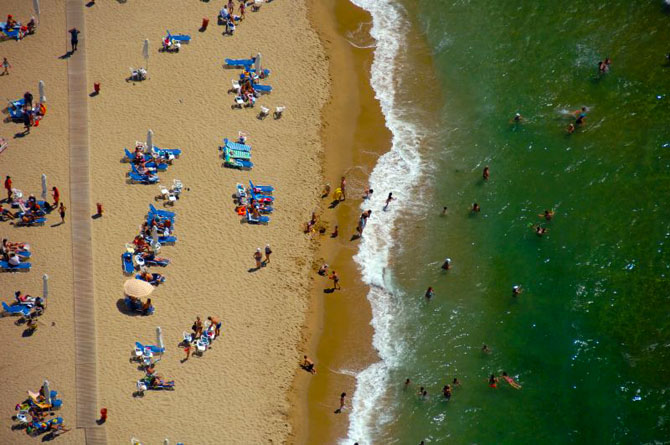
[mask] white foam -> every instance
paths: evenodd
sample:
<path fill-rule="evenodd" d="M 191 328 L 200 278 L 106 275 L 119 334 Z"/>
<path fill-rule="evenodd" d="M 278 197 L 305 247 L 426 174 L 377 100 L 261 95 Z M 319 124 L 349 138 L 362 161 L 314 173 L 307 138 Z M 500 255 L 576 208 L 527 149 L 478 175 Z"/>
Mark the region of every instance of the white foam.
<path fill-rule="evenodd" d="M 372 310 L 373 344 L 381 359 L 356 375 L 356 388 L 353 396 L 347 440 L 342 442 L 349 444 L 356 441 L 363 444 L 375 443 L 375 433 L 394 416 L 382 406 L 390 370 L 397 366 L 405 346 L 401 337 L 393 334 L 394 320 L 400 310 L 401 301 L 386 272 L 394 242 L 395 221 L 400 213 L 408 211 L 411 204 L 417 204 L 414 188 L 422 172 L 421 159 L 419 148 L 422 130 L 405 118 L 402 104 L 397 103 L 395 87 L 398 83 L 398 59 L 404 48 L 404 36 L 410 26 L 405 17 L 405 11 L 394 0 L 350 0 L 356 5 L 368 11 L 372 15 L 373 25 L 370 32 L 376 43 L 371 73 L 371 83 L 386 120 L 386 125 L 392 133 L 392 146 L 389 152 L 380 157 L 370 176 L 370 188 L 375 190 L 374 198 L 362 203 L 361 210 L 372 209 L 373 213 L 366 225 L 355 260 L 360 267 L 363 281 L 371 286 L 368 296 Z M 389 191 L 398 199 L 390 204 L 387 211 L 382 210 Z"/>

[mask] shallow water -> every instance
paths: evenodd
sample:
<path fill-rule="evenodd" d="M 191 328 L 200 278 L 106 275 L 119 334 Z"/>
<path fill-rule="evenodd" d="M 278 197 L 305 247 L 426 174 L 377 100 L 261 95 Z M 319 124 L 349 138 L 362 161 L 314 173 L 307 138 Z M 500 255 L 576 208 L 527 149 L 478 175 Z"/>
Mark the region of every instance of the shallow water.
<path fill-rule="evenodd" d="M 372 292 L 376 345 L 384 361 L 359 380 L 349 438 L 371 443 L 527 443 L 645 443 L 670 440 L 666 402 L 669 386 L 663 377 L 670 368 L 670 335 L 668 285 L 670 228 L 668 206 L 670 146 L 667 46 L 670 16 L 659 1 L 560 2 L 506 1 L 388 0 L 389 6 L 403 21 L 405 31 L 421 29 L 434 58 L 425 64 L 413 54 L 415 39 L 398 36 L 394 77 L 376 88 L 378 95 L 389 94 L 389 86 L 396 88 L 393 119 L 408 122 L 394 141 L 395 159 L 371 177 L 377 198 L 366 205 L 378 212 L 365 231 L 384 226 L 383 239 L 368 234 L 358 258 L 367 281 L 376 285 Z M 407 84 L 434 68 L 440 80 L 422 86 L 436 93 L 429 106 L 425 94 L 408 94 Z M 524 386 L 519 392 L 502 382 L 495 391 L 486 384 L 487 375 L 505 370 Z M 586 124 L 570 135 L 564 130 L 575 119 L 569 112 L 588 106 Z M 443 400 L 440 389 L 456 375 L 462 382 L 448 403 Z M 598 76 L 597 63 L 608 55 L 613 61 L 610 73 Z M 387 213 L 380 210 L 388 190 L 398 197 Z M 538 238 L 529 226 L 541 223 L 550 230 Z M 552 208 L 557 216 L 547 223 L 537 215 Z M 427 303 L 423 296 L 428 285 L 435 287 L 436 297 Z M 444 273 L 439 266 L 447 255 L 455 267 Z M 421 401 L 416 395 L 419 385 L 427 387 L 429 398 Z M 491 167 L 491 179 L 485 183 L 480 175 L 485 164 Z M 483 207 L 479 215 L 468 212 L 474 201 Z M 514 299 L 511 289 L 518 283 L 525 291 Z M 521 124 L 510 123 L 515 111 L 524 115 Z M 441 112 L 420 116 L 439 102 Z M 492 354 L 481 353 L 483 342 L 491 346 Z M 418 386 L 402 388 L 407 376 Z M 366 397 L 375 401 L 374 408 L 361 402 Z M 443 205 L 449 208 L 447 216 L 439 216 Z M 378 33 L 386 23 L 378 19 Z"/>

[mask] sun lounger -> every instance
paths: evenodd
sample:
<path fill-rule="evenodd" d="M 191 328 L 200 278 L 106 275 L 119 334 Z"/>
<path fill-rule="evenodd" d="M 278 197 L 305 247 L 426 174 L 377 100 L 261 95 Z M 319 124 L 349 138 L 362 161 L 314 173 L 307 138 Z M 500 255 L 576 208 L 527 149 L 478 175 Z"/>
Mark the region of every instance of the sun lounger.
<path fill-rule="evenodd" d="M 224 138 L 224 147 L 235 150 L 243 152 L 249 152 L 251 151 L 251 147 L 247 145 L 236 142 L 231 141 L 226 138 Z"/>
<path fill-rule="evenodd" d="M 23 305 L 9 305 L 5 302 L 2 302 L 2 307 L 5 313 L 9 315 L 20 315 L 26 317 L 30 314 L 30 307 Z"/>
<path fill-rule="evenodd" d="M 149 206 L 150 213 L 157 215 L 161 217 L 174 218 L 176 217 L 176 213 L 174 212 L 169 211 L 165 210 L 160 210 L 156 208 L 151 203 Z"/>
<path fill-rule="evenodd" d="M 228 154 L 224 154 L 224 166 L 232 168 L 245 169 L 250 169 L 253 167 L 253 163 L 250 161 L 239 159 L 231 158 Z"/>
<path fill-rule="evenodd" d="M 190 35 L 178 34 L 175 35 L 171 34 L 169 30 L 167 30 L 167 37 L 172 40 L 176 41 L 180 43 L 189 43 L 191 39 Z"/>
<path fill-rule="evenodd" d="M 183 150 L 179 149 L 173 149 L 161 148 L 154 146 L 152 149 L 153 153 L 160 157 L 164 157 L 167 159 L 171 159 L 170 156 L 174 158 L 179 158 Z"/>
<path fill-rule="evenodd" d="M 226 57 L 225 62 L 228 67 L 243 67 L 249 69 L 255 62 L 255 58 L 249 59 L 233 59 L 227 58 Z"/>
<path fill-rule="evenodd" d="M 248 223 L 255 224 L 265 224 L 269 223 L 270 219 L 269 217 L 265 216 L 261 216 L 257 218 L 253 217 L 247 210 L 246 213 L 246 218 Z"/>
<path fill-rule="evenodd" d="M 19 120 L 23 119 L 24 114 L 23 107 L 25 103 L 24 99 L 23 98 L 16 100 L 9 103 L 8 109 L 11 120 Z"/>
<path fill-rule="evenodd" d="M 229 148 L 228 147 L 224 147 L 224 154 L 229 156 L 229 157 L 237 159 L 250 160 L 251 158 L 251 153 L 247 151 L 238 150 Z"/>
<path fill-rule="evenodd" d="M 129 175 L 130 178 L 133 182 L 145 184 L 154 184 L 159 182 L 159 178 L 156 176 L 151 176 L 141 175 L 138 173 L 130 172 Z"/>
<path fill-rule="evenodd" d="M 271 93 L 272 91 L 272 87 L 269 85 L 254 84 L 253 87 L 256 92 L 265 93 Z"/>
<path fill-rule="evenodd" d="M 274 190 L 274 187 L 267 185 L 257 185 L 253 184 L 251 180 L 249 180 L 249 184 L 251 189 L 254 193 L 263 193 L 272 194 Z"/>
<path fill-rule="evenodd" d="M 250 190 L 250 196 L 257 201 L 262 202 L 273 202 L 275 198 L 273 196 L 269 195 L 256 194 L 253 190 Z"/>
<path fill-rule="evenodd" d="M 0 268 L 4 271 L 29 271 L 31 268 L 31 263 L 20 263 L 20 264 L 16 266 L 12 266 L 6 261 L 0 261 Z"/>
<path fill-rule="evenodd" d="M 169 245 L 174 244 L 178 241 L 176 236 L 173 236 L 169 235 L 171 236 L 159 236 L 158 240 L 160 244 L 165 245 Z"/>
<path fill-rule="evenodd" d="M 130 252 L 126 252 L 122 254 L 122 261 L 123 269 L 124 273 L 128 275 L 132 274 L 134 270 L 134 266 L 132 254 Z"/>

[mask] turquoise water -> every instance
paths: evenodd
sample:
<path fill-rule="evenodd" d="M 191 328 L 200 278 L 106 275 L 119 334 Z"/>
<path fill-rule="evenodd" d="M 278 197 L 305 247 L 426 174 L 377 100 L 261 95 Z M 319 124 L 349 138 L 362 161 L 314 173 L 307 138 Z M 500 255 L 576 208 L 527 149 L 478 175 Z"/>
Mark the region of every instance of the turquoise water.
<path fill-rule="evenodd" d="M 670 393 L 670 300 L 668 291 L 670 227 L 668 196 L 670 189 L 670 67 L 664 56 L 670 49 L 670 16 L 659 1 L 603 1 L 593 2 L 402 0 L 406 18 L 425 34 L 440 84 L 426 86 L 442 90 L 445 106 L 422 146 L 424 169 L 414 214 L 399 219 L 391 270 L 401 308 L 394 320 L 394 334 L 402 337 L 405 348 L 391 372 L 382 408 L 389 415 L 377 425 L 374 443 L 499 443 L 589 444 L 670 442 L 670 420 L 666 404 Z M 501 382 L 496 390 L 488 387 L 486 377 L 506 371 L 524 386 L 518 391 Z M 568 112 L 588 106 L 586 124 L 570 135 L 564 130 L 574 119 Z M 462 382 L 448 403 L 443 400 L 440 389 L 456 375 Z M 599 77 L 596 63 L 608 56 L 612 59 L 611 72 Z M 538 238 L 529 226 L 540 222 L 550 230 Z M 446 256 L 452 259 L 454 268 L 446 273 L 438 268 Z M 435 287 L 436 297 L 427 303 L 422 296 L 429 285 Z M 544 223 L 537 215 L 552 208 L 556 218 Z M 415 395 L 419 385 L 426 386 L 430 397 L 423 401 Z M 485 164 L 491 167 L 491 179 L 485 183 L 480 175 Z M 520 125 L 509 123 L 516 111 L 525 117 Z M 474 215 L 468 211 L 473 202 L 481 204 L 482 212 Z M 525 291 L 514 299 L 511 289 L 518 283 Z M 404 390 L 402 382 L 411 377 L 414 386 Z M 480 352 L 484 342 L 492 349 L 491 355 Z M 447 217 L 438 215 L 445 204 L 449 209 Z"/>

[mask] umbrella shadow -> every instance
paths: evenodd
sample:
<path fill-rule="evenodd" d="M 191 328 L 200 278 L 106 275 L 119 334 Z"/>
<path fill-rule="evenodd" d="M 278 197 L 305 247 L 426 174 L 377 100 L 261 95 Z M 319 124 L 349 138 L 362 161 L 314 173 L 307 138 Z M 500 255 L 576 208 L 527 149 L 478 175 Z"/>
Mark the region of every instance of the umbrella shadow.
<path fill-rule="evenodd" d="M 131 316 L 142 316 L 141 312 L 135 311 L 130 309 L 126 306 L 125 301 L 123 298 L 121 298 L 117 300 L 117 309 L 123 314 Z"/>

